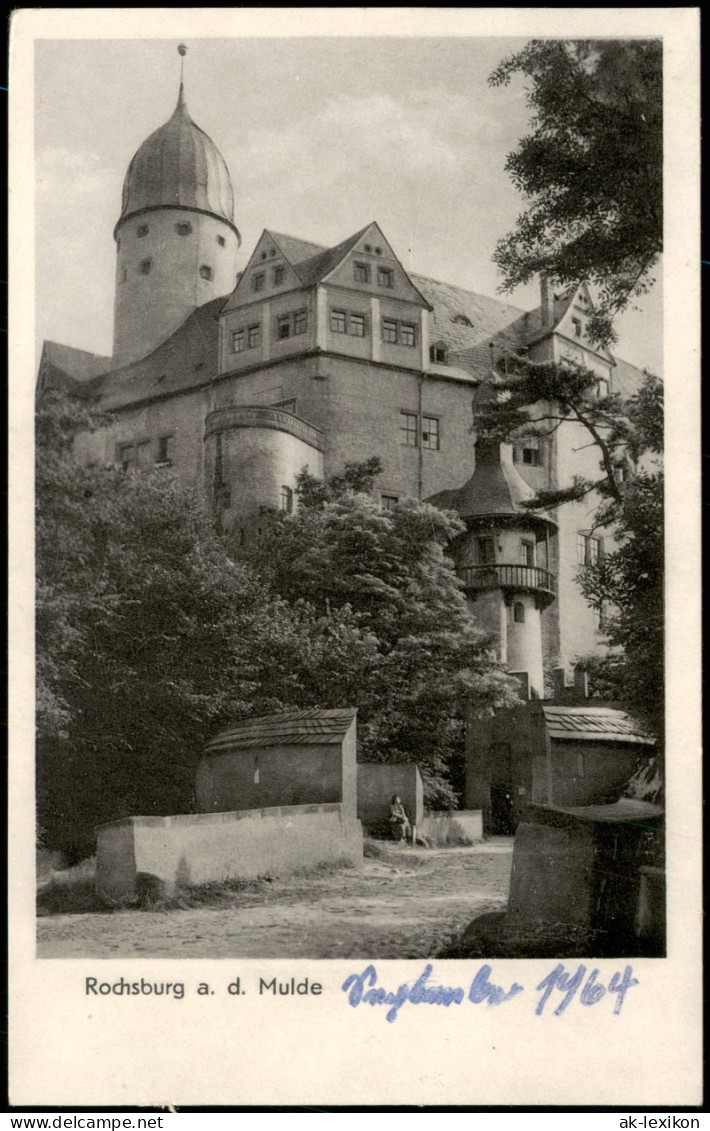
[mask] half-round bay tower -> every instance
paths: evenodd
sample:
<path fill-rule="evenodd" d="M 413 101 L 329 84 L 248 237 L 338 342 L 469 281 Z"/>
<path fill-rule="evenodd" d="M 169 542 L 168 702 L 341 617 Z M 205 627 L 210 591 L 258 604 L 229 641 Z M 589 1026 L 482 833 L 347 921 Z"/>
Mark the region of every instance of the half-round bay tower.
<path fill-rule="evenodd" d="M 117 248 L 117 264 L 114 319 L 114 366 L 121 366 L 146 356 L 177 329 L 193 310 L 210 300 L 231 293 L 236 283 L 236 258 L 241 239 L 234 222 L 233 191 L 227 165 L 211 138 L 193 122 L 186 107 L 182 75 L 177 103 L 171 118 L 144 141 L 129 164 L 123 187 L 122 210 L 114 231 Z"/>

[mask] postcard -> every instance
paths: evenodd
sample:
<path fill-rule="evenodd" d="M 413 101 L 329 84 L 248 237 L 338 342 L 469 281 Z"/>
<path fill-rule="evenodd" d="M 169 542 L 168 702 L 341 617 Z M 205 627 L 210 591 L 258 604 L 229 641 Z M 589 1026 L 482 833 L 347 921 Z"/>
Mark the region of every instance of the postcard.
<path fill-rule="evenodd" d="M 697 9 L 249 9 L 23 10 L 13 16 L 10 85 L 10 1098 L 15 1107 L 396 1106 L 692 1107 L 702 1104 L 699 383 L 699 22 Z"/>

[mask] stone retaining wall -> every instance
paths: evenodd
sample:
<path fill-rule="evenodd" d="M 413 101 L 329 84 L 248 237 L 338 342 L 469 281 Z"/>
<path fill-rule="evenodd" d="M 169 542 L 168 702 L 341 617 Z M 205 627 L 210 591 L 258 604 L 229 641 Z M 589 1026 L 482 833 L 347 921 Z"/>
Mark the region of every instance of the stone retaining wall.
<path fill-rule="evenodd" d="M 237 878 L 250 879 L 269 873 L 282 875 L 323 863 L 347 860 L 357 864 L 362 858 L 362 834 L 360 821 L 343 815 L 342 805 L 335 803 L 164 817 L 129 817 L 97 828 L 96 891 L 108 903 L 127 901 L 146 891 L 158 897 L 173 894 L 176 889 Z"/>

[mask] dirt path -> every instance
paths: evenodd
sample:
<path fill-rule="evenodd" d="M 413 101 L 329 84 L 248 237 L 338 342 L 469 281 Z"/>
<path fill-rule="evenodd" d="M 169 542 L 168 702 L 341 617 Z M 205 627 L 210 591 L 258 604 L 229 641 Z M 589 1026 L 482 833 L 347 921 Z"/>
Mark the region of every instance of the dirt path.
<path fill-rule="evenodd" d="M 161 957 L 184 958 L 266 957 L 339 958 L 344 957 L 393 958 L 432 956 L 477 914 L 502 909 L 506 903 L 512 858 L 512 838 L 494 838 L 480 845 L 464 848 L 421 850 L 388 846 L 384 859 L 365 859 L 362 868 L 344 870 L 322 877 L 298 877 L 260 884 L 254 890 L 231 895 L 227 903 L 170 911 L 129 911 L 54 915 L 38 919 L 38 956 L 46 958 L 91 957 Z"/>

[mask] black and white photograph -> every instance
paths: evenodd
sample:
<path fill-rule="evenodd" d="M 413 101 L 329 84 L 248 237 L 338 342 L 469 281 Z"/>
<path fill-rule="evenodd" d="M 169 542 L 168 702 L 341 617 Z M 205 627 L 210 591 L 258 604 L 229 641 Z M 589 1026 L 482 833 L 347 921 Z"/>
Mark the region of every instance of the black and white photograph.
<path fill-rule="evenodd" d="M 78 28 L 32 39 L 32 290 L 22 369 L 34 383 L 23 456 L 35 455 L 26 585 L 34 580 L 34 744 L 23 735 L 34 808 L 34 970 L 80 970 L 81 1010 L 121 1013 L 204 993 L 201 963 L 220 964 L 227 1002 L 328 997 L 327 1008 L 382 1030 L 382 1021 L 428 1026 L 462 1024 L 473 1002 L 536 1011 L 618 1015 L 613 1045 L 644 987 L 673 957 L 674 911 L 699 917 L 697 878 L 679 870 L 700 862 L 698 801 L 682 792 L 700 774 L 692 719 L 684 748 L 667 688 L 680 674 L 667 634 L 684 585 L 667 527 L 687 504 L 686 591 L 698 578 L 695 479 L 677 441 L 696 451 L 698 369 L 668 372 L 669 312 L 681 309 L 667 263 L 679 261 L 677 206 L 668 225 L 668 69 L 679 62 L 652 21 L 618 35 L 601 17 L 528 31 L 534 13 L 461 34 L 448 21 L 417 34 L 367 32 L 354 12 L 324 34 L 282 32 L 267 8 L 248 35 L 232 13 L 223 33 L 171 12 L 145 35 L 103 22 L 95 38 Z M 693 115 L 676 149 L 695 176 Z M 689 290 L 687 360 L 696 345 L 697 296 Z M 684 9 L 690 59 L 697 28 Z M 626 1061 L 618 1085 L 634 1090 Z"/>

